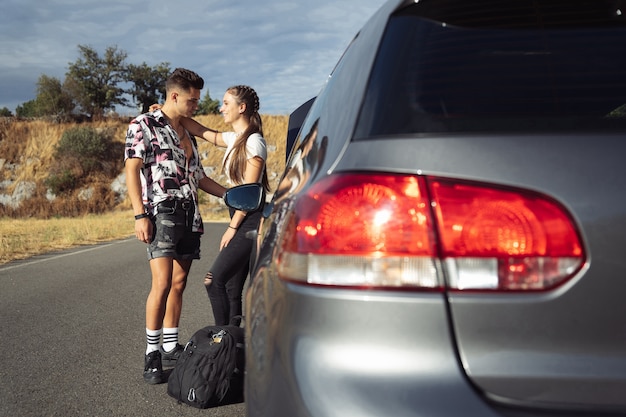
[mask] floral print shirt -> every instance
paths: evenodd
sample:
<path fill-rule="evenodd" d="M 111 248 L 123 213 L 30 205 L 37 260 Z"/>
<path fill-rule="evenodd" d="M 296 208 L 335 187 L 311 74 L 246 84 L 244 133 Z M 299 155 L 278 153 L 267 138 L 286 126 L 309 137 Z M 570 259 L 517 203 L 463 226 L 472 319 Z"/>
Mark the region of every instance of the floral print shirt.
<path fill-rule="evenodd" d="M 166 200 L 187 199 L 192 200 L 194 205 L 194 217 L 192 225 L 192 231 L 202 233 L 204 228 L 198 205 L 198 185 L 200 180 L 206 176 L 203 169 L 197 148 L 197 144 L 194 137 L 188 133 L 192 143 L 193 152 L 188 165 L 186 156 L 176 132 L 167 122 L 161 110 L 142 114 L 131 121 L 126 134 L 124 160 L 131 158 L 140 158 L 144 161 L 141 173 L 142 191 L 143 202 L 147 212 L 155 214 L 157 204 Z"/>

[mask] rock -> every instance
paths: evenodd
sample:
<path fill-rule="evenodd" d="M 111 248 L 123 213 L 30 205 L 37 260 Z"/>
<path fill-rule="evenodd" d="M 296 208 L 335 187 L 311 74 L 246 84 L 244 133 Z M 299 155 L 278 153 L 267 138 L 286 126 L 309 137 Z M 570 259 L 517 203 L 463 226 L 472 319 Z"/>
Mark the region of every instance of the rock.
<path fill-rule="evenodd" d="M 90 187 L 85 189 L 81 189 L 77 197 L 79 200 L 86 201 L 90 200 L 93 196 L 94 194 L 94 187 Z"/>

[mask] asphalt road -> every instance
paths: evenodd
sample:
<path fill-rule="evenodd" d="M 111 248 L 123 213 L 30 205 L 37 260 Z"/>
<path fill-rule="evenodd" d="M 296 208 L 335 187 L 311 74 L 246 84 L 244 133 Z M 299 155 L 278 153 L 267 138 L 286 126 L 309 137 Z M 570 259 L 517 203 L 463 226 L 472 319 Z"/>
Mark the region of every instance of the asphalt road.
<path fill-rule="evenodd" d="M 149 289 L 150 277 L 144 244 L 133 238 L 33 258 L 0 266 L 0 417 L 59 416 L 135 417 L 186 416 L 243 417 L 245 412 L 243 403 L 202 410 L 180 404 L 166 393 L 167 385 L 147 385 L 142 378 L 145 343 L 145 299 Z M 186 289 L 180 327 L 180 339 L 183 344 L 197 329 L 214 323 L 207 295 L 202 283 L 204 274 L 216 256 L 218 240 L 226 225 L 207 222 L 202 244 L 202 259 L 194 262 Z"/>

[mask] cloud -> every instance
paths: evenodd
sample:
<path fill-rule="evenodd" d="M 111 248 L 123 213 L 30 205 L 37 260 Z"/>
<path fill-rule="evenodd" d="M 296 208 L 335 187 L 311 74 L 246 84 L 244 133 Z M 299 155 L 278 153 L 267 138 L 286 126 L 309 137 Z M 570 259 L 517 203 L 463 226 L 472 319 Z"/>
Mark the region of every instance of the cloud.
<path fill-rule="evenodd" d="M 7 107 L 13 111 L 16 106 L 35 98 L 37 78 L 43 74 L 63 80 L 69 64 L 79 58 L 78 45 L 88 45 L 102 54 L 107 47 L 114 46 L 128 53 L 127 63 L 155 65 L 167 61 L 171 67 L 186 67 L 199 73 L 206 80 L 203 96 L 208 88 L 212 98 L 221 100 L 224 89 L 233 84 L 250 84 L 260 95 L 262 113 L 286 114 L 317 93 L 351 39 L 384 0 L 354 0 L 339 2 L 323 0 L 314 3 L 277 0 L 241 0 L 235 3 L 218 0 L 199 2 L 192 0 L 137 2 L 118 0 L 103 2 L 92 0 L 8 0 L 0 20 L 0 108 Z"/>

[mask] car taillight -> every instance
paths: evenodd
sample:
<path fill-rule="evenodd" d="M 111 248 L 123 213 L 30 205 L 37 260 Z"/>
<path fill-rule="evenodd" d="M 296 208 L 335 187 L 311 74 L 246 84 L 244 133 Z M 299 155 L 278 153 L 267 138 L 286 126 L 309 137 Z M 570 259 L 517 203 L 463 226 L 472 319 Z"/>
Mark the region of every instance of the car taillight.
<path fill-rule="evenodd" d="M 555 202 L 536 194 L 429 177 L 389 174 L 353 173 L 332 175 L 315 184 L 304 194 L 299 196 L 284 226 L 278 256 L 277 268 L 281 278 L 306 284 L 375 288 L 443 290 L 446 286 L 442 271 L 444 264 L 449 288 L 460 290 L 540 290 L 554 287 L 573 275 L 583 264 L 582 247 L 576 231 L 566 211 Z"/>
<path fill-rule="evenodd" d="M 471 289 L 500 290 L 542 290 L 552 288 L 562 283 L 580 269 L 583 263 L 583 250 L 577 231 L 569 215 L 561 205 L 545 196 L 527 191 L 497 188 L 481 184 L 463 183 L 440 179 L 430 179 L 429 184 L 435 213 L 442 258 L 446 262 L 450 289 L 466 290 Z"/>

